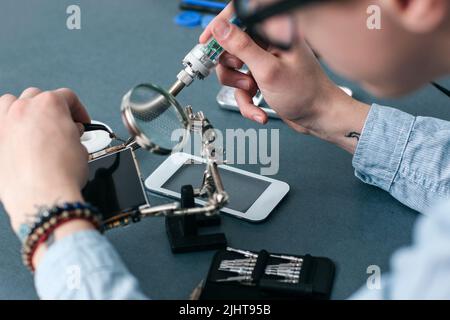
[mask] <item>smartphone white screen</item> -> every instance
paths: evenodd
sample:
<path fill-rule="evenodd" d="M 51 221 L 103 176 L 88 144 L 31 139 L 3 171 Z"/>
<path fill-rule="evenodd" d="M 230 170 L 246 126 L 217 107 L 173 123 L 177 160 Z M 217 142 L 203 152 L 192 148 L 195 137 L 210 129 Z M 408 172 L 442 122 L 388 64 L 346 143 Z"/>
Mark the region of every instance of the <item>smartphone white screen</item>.
<path fill-rule="evenodd" d="M 229 202 L 227 203 L 226 207 L 244 213 L 251 207 L 271 184 L 270 182 L 244 175 L 228 170 L 219 169 L 220 174 L 224 187 L 230 198 Z M 162 188 L 175 192 L 180 192 L 182 186 L 192 184 L 196 187 L 201 185 L 201 180 L 205 168 L 205 164 L 183 164 L 162 186 Z"/>

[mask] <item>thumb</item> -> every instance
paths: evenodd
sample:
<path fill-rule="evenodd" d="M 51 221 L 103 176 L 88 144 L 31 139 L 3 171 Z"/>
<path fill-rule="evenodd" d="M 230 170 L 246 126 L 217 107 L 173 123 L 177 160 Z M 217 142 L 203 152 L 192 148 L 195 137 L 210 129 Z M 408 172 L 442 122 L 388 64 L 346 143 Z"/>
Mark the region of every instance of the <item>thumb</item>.
<path fill-rule="evenodd" d="M 217 18 L 213 23 L 211 30 L 214 37 L 224 49 L 225 51 L 238 58 L 246 64 L 252 72 L 256 79 L 268 73 L 273 74 L 267 70 L 274 71 L 277 63 L 277 58 L 273 55 L 259 46 L 248 34 L 241 30 L 236 26 L 226 20 Z"/>
<path fill-rule="evenodd" d="M 80 135 L 80 137 L 83 136 L 84 132 L 85 132 L 85 128 L 83 124 L 81 123 L 76 123 L 76 125 L 79 131 Z"/>

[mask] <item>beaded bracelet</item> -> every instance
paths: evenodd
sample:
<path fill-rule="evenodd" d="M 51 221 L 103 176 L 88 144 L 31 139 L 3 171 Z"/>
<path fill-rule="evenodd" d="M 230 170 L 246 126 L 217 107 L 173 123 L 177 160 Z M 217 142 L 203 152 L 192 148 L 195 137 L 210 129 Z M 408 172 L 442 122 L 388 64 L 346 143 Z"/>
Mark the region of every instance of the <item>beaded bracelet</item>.
<path fill-rule="evenodd" d="M 42 208 L 39 212 L 34 223 L 31 225 L 24 225 L 24 227 L 19 230 L 19 237 L 23 238 L 22 256 L 23 262 L 33 273 L 34 271 L 34 267 L 32 263 L 33 256 L 40 244 L 46 242 L 56 229 L 67 222 L 80 219 L 91 222 L 97 229 L 101 229 L 101 216 L 96 208 L 88 204 L 82 203 L 67 203 L 62 206 L 56 206 L 52 208 Z M 27 236 L 23 237 L 26 232 Z"/>

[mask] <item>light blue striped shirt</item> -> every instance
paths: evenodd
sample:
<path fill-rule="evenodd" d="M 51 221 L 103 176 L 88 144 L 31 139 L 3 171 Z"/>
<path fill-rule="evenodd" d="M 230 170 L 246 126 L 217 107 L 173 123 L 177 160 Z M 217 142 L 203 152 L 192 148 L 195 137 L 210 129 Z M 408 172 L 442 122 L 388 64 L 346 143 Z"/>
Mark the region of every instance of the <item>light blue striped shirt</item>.
<path fill-rule="evenodd" d="M 432 118 L 415 117 L 395 109 L 373 105 L 367 120 L 353 160 L 356 176 L 366 183 L 374 185 L 388 192 L 402 203 L 426 215 L 421 218 L 415 229 L 413 244 L 409 247 L 398 251 L 393 257 L 391 263 L 391 273 L 382 277 L 382 285 L 380 290 L 370 290 L 364 287 L 350 298 L 357 299 L 450 299 L 450 136 L 450 122 Z M 49 249 L 36 271 L 35 282 L 39 296 L 45 299 L 145 299 L 137 281 L 130 273 L 114 249 L 107 240 L 95 231 L 86 231 L 74 234 L 57 242 Z M 433 208 L 439 201 L 443 204 Z"/>

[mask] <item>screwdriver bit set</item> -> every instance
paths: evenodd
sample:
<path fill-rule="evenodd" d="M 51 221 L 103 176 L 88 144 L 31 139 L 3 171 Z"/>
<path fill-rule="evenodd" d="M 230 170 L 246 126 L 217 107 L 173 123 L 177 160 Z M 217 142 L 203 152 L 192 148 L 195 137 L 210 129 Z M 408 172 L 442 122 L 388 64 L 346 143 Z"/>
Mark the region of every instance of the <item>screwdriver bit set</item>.
<path fill-rule="evenodd" d="M 245 284 L 251 285 L 253 280 L 252 276 L 258 261 L 258 255 L 251 252 L 231 248 L 227 248 L 227 251 L 234 252 L 241 254 L 246 258 L 229 260 L 222 260 L 219 267 L 219 271 L 222 271 L 236 274 L 236 276 L 232 276 L 222 279 L 218 279 L 217 282 L 241 282 Z M 269 264 L 265 266 L 264 273 L 265 276 L 272 276 L 274 280 L 283 283 L 297 284 L 300 279 L 300 274 L 302 267 L 303 259 L 301 258 L 290 256 L 282 256 L 269 254 L 269 257 L 285 261 L 284 262 L 275 264 Z"/>
<path fill-rule="evenodd" d="M 329 299 L 333 282 L 335 268 L 333 262 L 327 258 L 320 258 L 309 255 L 300 256 L 287 254 L 278 254 L 270 253 L 265 250 L 257 252 L 232 248 L 217 252 L 213 260 L 201 298 L 205 300 L 212 299 L 284 299 L 288 298 L 295 299 Z"/>

